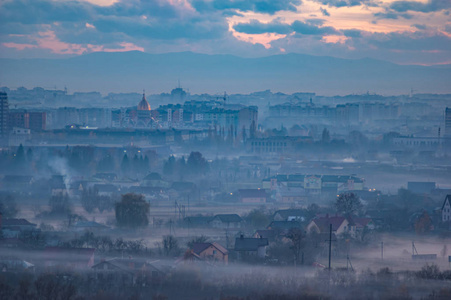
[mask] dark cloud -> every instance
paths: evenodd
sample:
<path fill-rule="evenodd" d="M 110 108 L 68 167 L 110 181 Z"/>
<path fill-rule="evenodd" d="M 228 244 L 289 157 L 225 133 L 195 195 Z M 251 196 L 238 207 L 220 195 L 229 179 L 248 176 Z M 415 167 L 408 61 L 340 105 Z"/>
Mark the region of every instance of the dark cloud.
<path fill-rule="evenodd" d="M 201 12 L 218 10 L 219 11 L 232 10 L 230 9 L 239 10 L 244 12 L 251 11 L 262 13 L 273 14 L 280 11 L 297 11 L 296 6 L 301 4 L 303 2 L 300 0 L 233 0 L 215 0 L 211 1 L 199 0 L 192 0 L 191 3 L 194 8 L 198 11 Z"/>
<path fill-rule="evenodd" d="M 2 23 L 17 22 L 23 24 L 45 24 L 62 21 L 67 22 L 76 22 L 91 19 L 95 14 L 94 6 L 88 3 L 71 1 L 31 0 L 15 0 L 11 1 L 3 2 L 0 7 L 0 22 Z"/>
<path fill-rule="evenodd" d="M 253 34 L 271 33 L 288 34 L 294 32 L 298 34 L 307 35 L 318 35 L 318 36 L 334 34 L 341 34 L 335 28 L 327 26 L 323 27 L 319 26 L 323 24 L 324 20 L 314 18 L 316 19 L 310 19 L 305 22 L 295 21 L 291 24 L 282 23 L 278 20 L 268 23 L 262 23 L 257 20 L 252 20 L 248 23 L 240 23 L 235 25 L 234 28 L 237 31 L 242 33 Z"/>
<path fill-rule="evenodd" d="M 324 35 L 337 34 L 341 34 L 335 28 L 327 26 L 324 27 L 320 27 L 310 24 L 299 21 L 294 21 L 291 26 L 293 30 L 294 31 L 299 34 L 306 35 Z"/>
<path fill-rule="evenodd" d="M 93 24 L 100 33 L 123 33 L 131 37 L 137 38 L 158 39 L 178 39 L 182 38 L 193 39 L 214 39 L 219 38 L 228 31 L 228 25 L 225 19 L 212 19 L 192 18 L 184 22 L 180 20 L 162 20 L 158 22 L 154 22 L 151 20 L 137 20 L 133 18 L 107 17 L 93 22 Z"/>
<path fill-rule="evenodd" d="M 427 26 L 424 24 L 414 24 L 410 26 L 418 29 L 423 30 L 427 29 Z"/>
<path fill-rule="evenodd" d="M 276 33 L 279 34 L 288 34 L 292 32 L 291 25 L 277 21 L 273 21 L 269 23 L 262 23 L 257 20 L 253 19 L 248 23 L 240 23 L 236 24 L 233 28 L 238 32 L 250 34 Z"/>
<path fill-rule="evenodd" d="M 317 2 L 327 5 L 331 7 L 350 7 L 364 5 L 373 5 L 372 0 L 317 0 Z"/>
<path fill-rule="evenodd" d="M 451 0 L 430 0 L 426 3 L 414 1 L 396 1 L 391 4 L 390 8 L 398 12 L 416 11 L 419 12 L 431 12 L 436 11 L 447 10 L 451 8 Z"/>
<path fill-rule="evenodd" d="M 362 31 L 357 29 L 349 29 L 347 30 L 343 30 L 343 34 L 347 37 L 355 38 L 359 38 L 362 37 Z"/>
<path fill-rule="evenodd" d="M 325 16 L 330 16 L 330 13 L 325 9 L 321 7 L 320 10 L 324 17 Z"/>
<path fill-rule="evenodd" d="M 384 12 L 376 13 L 373 15 L 378 19 L 397 19 L 400 17 L 404 18 L 405 19 L 411 19 L 413 16 L 411 14 L 405 13 L 400 13 L 392 11 L 388 11 Z"/>

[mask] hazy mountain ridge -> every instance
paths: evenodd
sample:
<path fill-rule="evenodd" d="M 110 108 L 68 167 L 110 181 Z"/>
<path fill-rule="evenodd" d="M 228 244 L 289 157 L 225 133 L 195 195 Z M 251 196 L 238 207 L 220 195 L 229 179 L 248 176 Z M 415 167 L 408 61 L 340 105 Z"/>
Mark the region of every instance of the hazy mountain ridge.
<path fill-rule="evenodd" d="M 267 89 L 284 92 L 313 91 L 322 94 L 343 94 L 369 91 L 385 94 L 393 94 L 407 93 L 412 87 L 419 92 L 450 93 L 449 78 L 451 78 L 451 65 L 430 66 L 408 65 L 399 65 L 385 61 L 368 58 L 354 60 L 323 56 L 314 56 L 302 54 L 290 54 L 253 58 L 244 58 L 231 55 L 211 55 L 188 52 L 178 52 L 162 54 L 152 54 L 135 51 L 115 53 L 98 52 L 65 59 L 1 59 L 0 85 L 13 87 L 56 86 L 60 88 L 66 86 L 73 91 L 91 91 L 95 90 L 103 92 L 138 91 L 145 87 L 151 93 L 167 92 L 174 87 L 179 79 L 185 87 L 196 93 L 214 93 L 226 90 L 231 93 L 243 93 Z"/>

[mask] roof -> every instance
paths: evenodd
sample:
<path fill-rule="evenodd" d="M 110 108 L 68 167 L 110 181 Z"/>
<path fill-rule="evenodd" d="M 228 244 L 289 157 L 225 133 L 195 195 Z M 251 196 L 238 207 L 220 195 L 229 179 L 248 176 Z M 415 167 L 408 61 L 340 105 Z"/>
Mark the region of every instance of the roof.
<path fill-rule="evenodd" d="M 444 202 L 442 206 L 442 210 L 443 210 L 446 203 L 448 201 L 451 206 L 451 195 L 447 195 L 445 198 Z"/>
<path fill-rule="evenodd" d="M 112 184 L 95 184 L 94 187 L 98 192 L 109 192 L 113 193 L 118 192 L 118 187 Z"/>
<path fill-rule="evenodd" d="M 150 269 L 165 273 L 163 271 L 156 267 L 151 263 L 144 259 L 124 258 L 115 258 L 105 261 L 103 261 L 91 267 L 93 268 L 97 268 L 102 265 L 105 264 L 109 264 L 115 266 L 115 267 L 124 271 L 130 272 L 136 270 L 141 270 Z"/>
<path fill-rule="evenodd" d="M 239 215 L 235 214 L 219 214 L 214 216 L 213 220 L 216 219 L 216 218 L 225 223 L 230 223 L 241 222 L 243 221 L 241 217 Z"/>
<path fill-rule="evenodd" d="M 73 225 L 74 227 L 81 228 L 101 228 L 108 228 L 108 227 L 102 224 L 92 221 L 78 221 L 77 223 Z"/>
<path fill-rule="evenodd" d="M 329 230 L 329 227 L 331 223 L 332 225 L 332 229 L 333 231 L 337 231 L 338 229 L 346 219 L 346 217 L 342 216 L 331 216 L 327 215 L 325 216 L 321 216 L 317 217 L 312 220 L 319 228 L 321 232 Z"/>
<path fill-rule="evenodd" d="M 274 238 L 276 236 L 276 232 L 273 230 L 257 230 L 256 233 L 259 237 L 270 239 L 270 238 Z"/>
<path fill-rule="evenodd" d="M 25 219 L 18 219 L 12 218 L 10 219 L 6 219 L 2 220 L 2 226 L 36 226 L 36 224 L 31 223 Z"/>
<path fill-rule="evenodd" d="M 200 255 L 200 254 L 211 246 L 215 248 L 219 251 L 224 254 L 227 254 L 228 252 L 229 251 L 219 244 L 215 242 L 213 243 L 194 243 L 192 247 L 193 252 L 198 255 Z"/>
<path fill-rule="evenodd" d="M 436 188 L 436 183 L 434 182 L 408 182 L 408 186 L 407 189 L 412 192 L 421 194 L 424 193 L 429 193 L 434 189 Z"/>
<path fill-rule="evenodd" d="M 190 190 L 195 188 L 195 184 L 191 182 L 173 182 L 172 186 L 170 187 L 173 189 L 180 191 L 186 190 Z"/>
<path fill-rule="evenodd" d="M 162 180 L 162 178 L 160 174 L 155 172 L 153 172 L 144 177 L 144 180 Z"/>
<path fill-rule="evenodd" d="M 25 183 L 30 183 L 33 178 L 32 176 L 20 175 L 5 175 L 3 179 L 3 182 L 8 183 L 14 183 L 18 182 Z"/>
<path fill-rule="evenodd" d="M 301 225 L 298 221 L 294 221 L 273 221 L 266 227 L 270 229 L 288 230 L 292 228 L 300 228 L 301 226 Z"/>
<path fill-rule="evenodd" d="M 282 210 L 279 210 L 274 213 L 274 216 L 278 214 L 283 218 L 285 219 L 289 219 L 287 218 L 293 216 L 300 217 L 304 217 L 306 216 L 306 212 L 304 210 L 300 209 L 286 209 Z"/>
<path fill-rule="evenodd" d="M 184 223 L 186 223 L 190 225 L 205 225 L 212 220 L 212 217 L 206 216 L 189 216 L 191 217 L 186 217 L 183 219 Z"/>
<path fill-rule="evenodd" d="M 238 190 L 239 195 L 244 198 L 253 197 L 262 197 L 266 198 L 267 196 L 267 194 L 265 190 L 263 189 L 240 189 L 241 190 Z"/>
<path fill-rule="evenodd" d="M 269 244 L 268 239 L 266 238 L 248 238 L 240 237 L 235 239 L 235 246 L 234 250 L 237 251 L 256 251 L 261 247 L 268 246 Z"/>

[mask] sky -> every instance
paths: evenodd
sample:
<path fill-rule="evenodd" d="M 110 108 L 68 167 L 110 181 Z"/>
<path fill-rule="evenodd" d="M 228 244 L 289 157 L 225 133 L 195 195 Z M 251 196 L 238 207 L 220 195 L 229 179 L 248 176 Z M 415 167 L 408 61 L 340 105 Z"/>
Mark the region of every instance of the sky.
<path fill-rule="evenodd" d="M 136 50 L 151 53 L 160 53 L 190 51 L 209 54 L 231 54 L 243 57 L 257 57 L 289 53 L 298 53 L 356 59 L 367 57 L 403 64 L 438 65 L 451 63 L 451 0 L 422 0 L 406 1 L 382 0 L 180 0 L 0 0 L 0 58 L 62 58 L 100 51 L 112 52 Z"/>

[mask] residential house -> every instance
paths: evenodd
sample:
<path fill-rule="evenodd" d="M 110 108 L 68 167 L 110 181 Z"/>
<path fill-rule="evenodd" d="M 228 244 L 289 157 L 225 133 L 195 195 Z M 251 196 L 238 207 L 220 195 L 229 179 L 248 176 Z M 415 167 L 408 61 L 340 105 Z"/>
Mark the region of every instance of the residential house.
<path fill-rule="evenodd" d="M 268 196 L 265 190 L 261 189 L 239 189 L 237 193 L 240 202 L 243 203 L 262 203 L 260 204 L 266 203 Z"/>
<path fill-rule="evenodd" d="M 242 227 L 244 222 L 242 218 L 239 215 L 235 214 L 219 214 L 214 216 L 212 220 L 211 219 L 210 224 L 213 228 L 228 229 L 238 229 Z"/>
<path fill-rule="evenodd" d="M 197 255 L 201 258 L 210 261 L 217 261 L 226 264 L 228 263 L 228 250 L 219 244 L 215 242 L 211 243 L 194 243 L 192 247 L 191 251 Z"/>
<path fill-rule="evenodd" d="M 0 189 L 4 190 L 13 191 L 22 191 L 26 190 L 33 184 L 34 180 L 35 179 L 31 176 L 21 175 L 5 175 L 1 181 L 0 182 Z"/>
<path fill-rule="evenodd" d="M 104 230 L 109 229 L 109 227 L 105 225 L 92 221 L 78 221 L 78 222 L 71 226 L 74 231 L 83 231 L 87 230 L 92 231 L 100 231 Z"/>
<path fill-rule="evenodd" d="M 359 237 L 363 232 L 365 228 L 370 229 L 370 230 L 375 228 L 371 218 L 363 217 L 350 216 L 332 215 L 327 214 L 315 217 L 307 226 L 306 231 L 309 233 L 317 232 L 315 233 L 322 234 L 329 233 L 330 229 L 330 225 L 332 225 L 332 233 L 338 236 L 345 234 L 347 234 L 353 237 Z"/>
<path fill-rule="evenodd" d="M 269 243 L 267 238 L 246 238 L 242 235 L 238 238 L 236 238 L 235 243 L 234 249 L 238 255 L 238 259 L 243 259 L 246 257 L 251 256 L 261 258 L 266 258 L 266 249 Z"/>
<path fill-rule="evenodd" d="M 292 221 L 305 222 L 308 218 L 307 212 L 305 210 L 301 209 L 282 209 L 284 210 L 279 210 L 274 213 L 273 218 L 274 221 Z"/>
<path fill-rule="evenodd" d="M 130 286 L 137 285 L 142 286 L 151 285 L 156 283 L 160 283 L 162 279 L 166 276 L 166 272 L 157 267 L 153 264 L 141 259 L 134 259 L 130 258 L 126 259 L 120 259 L 117 258 L 109 260 L 103 260 L 99 263 L 92 266 L 95 275 L 95 279 L 102 283 L 106 283 L 109 285 L 113 285 L 120 284 L 124 286 Z"/>
<path fill-rule="evenodd" d="M 337 215 L 333 215 L 325 214 L 327 215 L 315 217 L 307 226 L 306 230 L 309 234 L 315 232 L 319 234 L 322 233 L 328 233 L 330 230 L 330 225 L 332 225 L 332 231 L 335 235 L 339 235 L 347 233 L 351 235 L 355 235 L 356 229 L 354 224 L 353 226 L 346 217 Z"/>
<path fill-rule="evenodd" d="M 94 184 L 94 188 L 98 193 L 99 196 L 106 196 L 110 197 L 120 192 L 120 190 L 116 185 L 110 184 Z"/>
<path fill-rule="evenodd" d="M 36 226 L 38 225 L 31 223 L 25 219 L 18 219 L 14 218 L 6 219 L 2 219 L 1 215 L 1 211 L 0 213 L 0 230 L 1 230 L 4 237 L 5 238 L 18 238 L 21 232 L 33 232 L 37 231 Z"/>
<path fill-rule="evenodd" d="M 213 217 L 207 216 L 191 216 L 189 217 L 185 217 L 182 224 L 183 226 L 189 228 L 202 227 L 206 228 L 211 221 L 212 221 Z"/>
<path fill-rule="evenodd" d="M 170 183 L 162 179 L 161 175 L 159 173 L 153 172 L 144 177 L 141 183 L 141 186 L 153 187 L 168 188 L 170 185 Z"/>
<path fill-rule="evenodd" d="M 57 268 L 81 270 L 87 269 L 91 268 L 94 264 L 94 260 L 95 248 L 80 248 L 58 247 L 46 247 L 42 254 L 42 261 L 46 268 Z"/>

